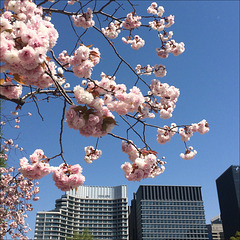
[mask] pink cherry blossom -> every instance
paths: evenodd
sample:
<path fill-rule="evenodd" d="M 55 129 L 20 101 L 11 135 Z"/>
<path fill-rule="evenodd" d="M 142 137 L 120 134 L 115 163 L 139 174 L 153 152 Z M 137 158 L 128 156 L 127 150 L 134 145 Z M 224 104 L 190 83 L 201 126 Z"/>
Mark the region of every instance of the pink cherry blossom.
<path fill-rule="evenodd" d="M 130 181 L 139 181 L 143 179 L 151 177 L 152 178 L 153 178 L 164 172 L 165 168 L 163 165 L 167 163 L 161 160 L 157 159 L 156 154 L 154 151 L 149 151 L 138 149 L 140 150 L 136 150 L 130 142 L 128 143 L 123 142 L 122 145 L 123 151 L 128 154 L 130 159 L 133 163 L 125 162 L 121 167 L 125 174 L 125 177 Z M 131 152 L 131 148 L 136 153 L 134 156 Z"/>
<path fill-rule="evenodd" d="M 194 158 L 197 153 L 197 151 L 192 149 L 194 148 L 190 146 L 188 149 L 186 149 L 185 153 L 181 153 L 180 156 L 182 158 L 185 160 L 190 160 Z"/>
<path fill-rule="evenodd" d="M 88 146 L 84 148 L 85 152 L 85 156 L 84 158 L 85 162 L 89 164 L 90 163 L 92 163 L 92 161 L 97 159 L 101 156 L 102 152 L 101 150 L 96 149 L 92 146 Z"/>
<path fill-rule="evenodd" d="M 17 99 L 21 96 L 22 92 L 22 85 L 15 85 L 11 82 L 5 82 L 1 85 L 0 86 L 0 94 L 4 96 L 9 99 Z"/>
<path fill-rule="evenodd" d="M 131 44 L 131 46 L 134 50 L 138 50 L 142 47 L 144 46 L 145 42 L 142 38 L 137 35 L 135 35 L 133 40 L 129 39 L 127 41 L 127 39 L 123 37 L 122 40 L 123 42 L 127 44 Z"/>
<path fill-rule="evenodd" d="M 123 27 L 124 27 L 129 30 L 140 27 L 141 25 L 141 21 L 140 23 L 141 18 L 142 17 L 138 16 L 134 13 L 128 13 L 126 18 L 125 19 L 122 23 Z"/>
<path fill-rule="evenodd" d="M 80 165 L 78 164 L 72 166 L 64 163 L 58 167 L 53 169 L 53 174 L 52 176 L 56 186 L 63 191 L 68 191 L 71 189 L 72 189 L 76 188 L 84 183 L 85 179 L 85 178 L 82 174 L 82 169 Z"/>
<path fill-rule="evenodd" d="M 72 16 L 72 18 L 74 22 L 75 26 L 79 27 L 83 27 L 85 29 L 89 28 L 93 26 L 94 26 L 95 23 L 93 19 L 92 20 L 93 16 L 92 11 L 90 8 L 88 8 L 86 13 L 75 15 Z"/>
<path fill-rule="evenodd" d="M 108 27 L 104 28 L 101 29 L 102 33 L 106 36 L 111 39 L 113 39 L 117 38 L 120 32 L 121 32 L 120 27 L 121 29 L 122 25 L 119 21 L 114 20 L 116 21 L 110 23 Z"/>

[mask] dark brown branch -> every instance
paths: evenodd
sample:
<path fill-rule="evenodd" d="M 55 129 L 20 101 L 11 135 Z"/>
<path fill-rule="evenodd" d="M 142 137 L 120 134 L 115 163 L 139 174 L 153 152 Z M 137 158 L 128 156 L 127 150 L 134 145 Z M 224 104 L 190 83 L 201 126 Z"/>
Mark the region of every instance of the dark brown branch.
<path fill-rule="evenodd" d="M 45 64 L 47 67 L 49 71 L 50 72 L 45 71 L 45 73 L 49 76 L 50 76 L 54 83 L 56 87 L 59 91 L 61 94 L 70 105 L 73 105 L 73 103 L 71 99 L 66 93 L 65 89 L 63 89 L 63 88 L 53 77 L 51 73 L 51 71 L 47 63 L 45 61 Z"/>
<path fill-rule="evenodd" d="M 31 94 L 32 98 L 36 106 L 37 110 L 38 113 L 42 120 L 43 122 L 44 120 L 43 116 L 42 116 L 39 108 L 35 98 L 37 98 L 35 96 Z M 31 93 L 32 93 L 32 87 L 30 86 Z"/>
<path fill-rule="evenodd" d="M 132 141 L 122 137 L 116 135 L 112 133 L 108 133 L 108 135 L 110 135 L 116 138 L 126 141 L 128 143 L 129 143 L 135 147 L 140 154 L 141 152 L 137 147 Z"/>
<path fill-rule="evenodd" d="M 0 99 L 1 99 L 13 102 L 20 106 L 24 105 L 25 102 L 24 99 L 20 98 L 16 99 L 9 99 L 4 96 L 0 94 Z"/>
<path fill-rule="evenodd" d="M 53 50 L 51 48 L 50 51 L 54 60 L 60 65 L 65 72 L 74 72 L 71 70 L 69 70 L 63 66 L 60 62 L 56 57 Z"/>
<path fill-rule="evenodd" d="M 121 118 L 129 125 L 130 129 L 132 129 L 134 132 L 141 140 L 145 145 L 145 146 L 151 150 L 151 149 L 148 144 L 147 144 L 139 133 L 133 128 L 138 122 L 137 122 L 133 125 L 132 125 L 125 119 L 120 115 Z"/>
<path fill-rule="evenodd" d="M 63 153 L 62 137 L 63 133 L 63 126 L 65 114 L 66 108 L 66 100 L 64 100 L 63 115 L 62 113 L 61 125 L 60 136 L 60 140 L 59 138 L 61 152 L 60 154 L 65 164 L 67 164 L 64 158 Z"/>

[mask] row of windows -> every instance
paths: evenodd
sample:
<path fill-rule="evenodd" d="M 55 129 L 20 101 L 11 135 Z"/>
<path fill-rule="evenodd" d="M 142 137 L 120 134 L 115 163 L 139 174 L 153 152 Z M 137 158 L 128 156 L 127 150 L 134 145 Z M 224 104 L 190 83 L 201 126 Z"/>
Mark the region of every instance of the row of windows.
<path fill-rule="evenodd" d="M 68 201 L 68 204 L 72 206 L 80 206 L 78 205 L 91 207 L 95 206 L 106 207 L 119 207 L 127 205 L 127 202 L 117 203 L 95 203 L 97 202 L 90 203 L 76 202 Z"/>
<path fill-rule="evenodd" d="M 155 214 L 149 215 L 150 214 L 146 215 L 142 215 L 142 219 L 155 219 L 153 218 L 162 219 L 190 219 L 188 220 L 194 219 L 192 220 L 197 219 L 202 219 L 206 220 L 205 219 L 204 215 L 200 216 L 192 215 L 153 215 Z"/>
<path fill-rule="evenodd" d="M 142 232 L 145 233 L 171 233 L 169 232 L 174 233 L 192 233 L 190 234 L 195 233 L 206 233 L 206 230 L 205 229 L 201 230 L 185 229 L 142 229 Z"/>
<path fill-rule="evenodd" d="M 99 204 L 91 204 L 93 205 L 88 204 L 84 205 L 82 204 L 76 205 L 68 204 L 68 208 L 77 209 L 93 208 L 95 207 L 96 208 L 110 209 L 119 210 L 123 209 L 127 209 L 127 205 L 125 204 L 111 206 L 109 205 L 105 205 L 105 206 L 101 204 L 97 205 Z"/>
<path fill-rule="evenodd" d="M 180 219 L 174 220 L 176 219 L 166 220 L 167 219 L 161 220 L 157 219 L 151 220 L 146 219 L 141 221 L 143 223 L 165 223 L 169 224 L 170 223 L 175 224 L 173 223 L 184 224 L 205 224 L 205 220 L 178 220 Z"/>
<path fill-rule="evenodd" d="M 113 229 L 114 228 L 122 229 L 120 228 L 125 227 L 128 225 L 126 224 L 104 224 L 106 225 L 102 224 L 88 224 L 84 223 L 86 224 L 79 224 L 74 226 L 77 227 L 81 227 L 85 228 L 92 227 L 98 227 L 100 230 L 100 227 L 105 227 L 103 228 L 107 231 L 110 231 L 110 229 L 107 228 L 109 228 Z M 45 231 L 50 230 L 54 230 L 52 231 L 56 230 L 59 231 L 59 230 L 67 228 L 70 229 L 70 228 L 65 225 L 64 227 L 63 225 L 56 227 L 52 227 L 51 225 L 45 226 L 45 228 L 44 229 L 44 225 L 42 226 L 38 226 L 37 225 L 36 230 L 40 231 L 45 230 Z"/>
<path fill-rule="evenodd" d="M 60 237 L 59 239 L 59 236 L 48 236 L 48 238 L 44 238 L 43 235 L 38 235 L 40 236 L 35 236 L 35 238 L 33 239 L 42 240 L 56 239 L 61 240 L 66 240 L 66 237 L 70 237 L 69 238 L 73 236 L 71 235 L 67 235 L 64 237 Z M 101 236 L 101 239 L 119 239 L 118 236 L 109 236 L 111 237 L 105 236 Z M 121 239 L 126 239 L 129 237 L 125 236 L 121 236 Z"/>
<path fill-rule="evenodd" d="M 127 208 L 113 209 L 115 208 L 88 208 L 80 207 L 82 208 L 77 208 L 74 210 L 72 210 L 68 208 L 68 211 L 69 213 L 76 212 L 77 209 L 78 211 L 79 212 L 86 211 L 105 212 L 115 212 L 119 213 L 126 212 L 127 210 Z"/>
<path fill-rule="evenodd" d="M 125 221 L 117 220 L 113 221 L 107 220 L 87 220 L 81 219 L 83 220 L 78 219 L 78 221 L 74 221 L 74 224 L 83 223 L 87 223 L 85 224 L 89 223 L 93 223 L 100 224 L 100 223 L 107 224 L 122 223 L 127 222 L 127 220 Z M 65 224 L 65 221 L 64 222 Z M 42 224 L 43 226 L 43 223 Z"/>
<path fill-rule="evenodd" d="M 75 214 L 71 213 L 66 214 L 65 212 L 66 217 L 67 216 L 78 218 L 80 214 L 81 216 L 82 214 L 89 215 L 98 215 L 96 216 L 107 215 L 115 216 L 119 215 L 124 217 L 126 216 L 121 214 L 127 214 L 127 211 L 117 212 L 106 212 L 102 211 L 101 213 L 101 211 L 97 212 L 85 211 L 79 211 L 76 213 L 75 211 Z"/>
<path fill-rule="evenodd" d="M 203 207 L 201 206 L 198 207 L 194 206 L 189 207 L 191 206 L 153 206 L 149 205 L 151 206 L 141 206 L 141 209 L 158 209 L 173 210 L 186 210 L 184 211 L 189 210 L 202 210 L 203 212 Z"/>
<path fill-rule="evenodd" d="M 201 201 L 202 199 L 201 193 L 201 189 L 200 187 L 182 186 L 140 186 L 138 190 L 136 195 L 138 200 L 139 197 L 144 199 L 153 200 L 161 199 L 162 200 L 172 200 L 179 201 L 177 200 L 194 201 Z"/>
<path fill-rule="evenodd" d="M 183 214 L 186 215 L 184 214 L 191 215 L 204 215 L 204 212 L 202 211 L 186 211 L 188 212 L 182 211 L 176 211 L 172 210 L 174 211 L 166 210 L 159 211 L 157 210 L 142 210 L 141 213 L 144 214 L 158 214 L 160 215 L 165 214 L 178 215 L 176 214 L 183 215 Z"/>
<path fill-rule="evenodd" d="M 172 229 L 178 229 L 176 228 L 185 229 L 191 229 L 195 231 L 196 229 L 200 230 L 198 229 L 206 229 L 206 225 L 196 225 L 180 224 L 182 225 L 176 224 L 143 224 L 142 227 L 142 229 L 146 229 L 151 228 L 152 230 L 152 228 L 156 230 L 157 229 L 170 229 L 172 232 Z"/>
<path fill-rule="evenodd" d="M 62 215 L 61 218 L 61 220 L 65 220 L 68 219 L 69 221 L 73 221 L 75 222 L 84 220 L 89 219 L 96 219 L 100 220 L 102 219 L 106 219 L 110 220 L 114 222 L 121 221 L 127 221 L 126 219 L 122 219 L 118 220 L 114 219 L 112 215 L 111 216 L 107 215 L 109 216 L 94 215 L 96 216 L 84 215 L 76 215 L 77 219 L 75 219 L 71 217 L 67 217 Z M 37 217 L 37 220 L 42 221 L 43 221 L 45 220 Z M 53 220 L 51 218 L 47 218 L 45 219 L 49 219 Z M 126 216 L 125 214 L 124 216 Z"/>
<path fill-rule="evenodd" d="M 181 240 L 179 239 L 188 240 L 195 240 L 193 239 L 202 240 L 206 240 L 208 239 L 206 235 L 207 234 L 199 234 L 195 235 L 189 234 L 190 235 L 185 234 L 181 235 L 181 234 L 174 235 L 170 234 L 163 234 L 159 235 L 155 234 L 143 234 L 143 236 L 144 240 L 151 240 L 155 239 L 160 240 Z"/>
<path fill-rule="evenodd" d="M 126 232 L 128 231 L 122 231 L 121 233 L 117 232 L 96 232 L 92 231 L 92 228 L 91 231 L 94 236 L 108 235 L 111 236 L 120 236 L 129 234 Z M 48 238 L 49 240 L 51 235 L 52 237 L 53 235 L 57 236 L 61 234 L 58 232 L 46 231 L 40 234 L 38 234 L 36 231 L 35 235 L 38 237 L 40 237 L 40 235 L 44 238 L 43 239 L 48 237 L 47 235 L 50 235 L 49 238 Z M 73 232 L 68 230 L 67 232 L 71 234 L 73 234 Z"/>
<path fill-rule="evenodd" d="M 188 201 L 183 202 L 181 201 L 160 201 L 158 200 L 154 201 L 150 201 L 142 200 L 141 203 L 141 205 L 170 205 L 170 206 L 174 205 L 178 205 L 183 206 L 181 205 L 192 206 L 203 206 L 203 202 L 201 201 L 192 201 L 194 202 Z"/>
<path fill-rule="evenodd" d="M 101 200 L 93 199 L 95 200 L 91 199 L 86 199 L 76 198 L 69 196 L 69 201 L 72 202 L 90 203 L 108 203 L 106 204 L 113 203 L 118 203 L 127 202 L 127 199 L 123 198 L 125 199 L 121 199 L 107 200 Z"/>
<path fill-rule="evenodd" d="M 62 215 L 61 218 L 64 219 L 68 219 L 76 222 L 76 221 L 80 220 L 79 221 L 82 219 L 94 219 L 92 218 L 97 219 L 109 219 L 113 221 L 117 221 L 118 220 L 113 220 L 113 216 L 111 215 L 112 216 L 107 215 L 109 216 L 103 216 L 99 214 L 94 216 L 84 215 L 75 215 L 75 218 L 77 217 L 78 219 L 74 219 L 71 217 Z M 66 214 L 66 212 L 63 212 L 63 214 Z M 72 214 L 71 215 L 72 217 Z"/>

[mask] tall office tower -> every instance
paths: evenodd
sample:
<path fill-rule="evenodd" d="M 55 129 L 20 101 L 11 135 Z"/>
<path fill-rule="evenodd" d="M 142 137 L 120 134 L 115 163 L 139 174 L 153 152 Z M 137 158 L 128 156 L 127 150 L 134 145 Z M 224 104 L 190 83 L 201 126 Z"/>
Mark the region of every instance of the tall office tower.
<path fill-rule="evenodd" d="M 201 187 L 189 186 L 152 186 L 144 185 L 139 187 L 131 203 L 129 221 L 130 240 L 196 240 L 208 240 L 203 203 L 201 192 Z"/>
<path fill-rule="evenodd" d="M 236 231 L 240 231 L 240 170 L 239 166 L 235 166 L 231 165 L 216 181 L 217 189 L 220 208 L 221 216 L 223 227 L 224 235 L 225 239 L 229 239 L 231 236 L 235 236 Z"/>
<path fill-rule="evenodd" d="M 94 186 L 80 186 L 77 191 L 73 190 L 65 193 L 60 199 L 56 200 L 55 210 L 45 212 L 37 212 L 34 240 L 35 239 L 47 240 L 52 239 L 64 240 L 68 237 L 72 237 L 74 232 L 80 232 L 87 228 L 91 232 L 96 239 L 112 239 L 123 240 L 128 239 L 128 210 L 127 187 L 125 186 L 108 187 Z"/>
<path fill-rule="evenodd" d="M 224 240 L 223 228 L 222 223 L 220 216 L 220 215 L 217 216 L 211 219 L 211 232 L 212 238 L 210 239 L 215 240 Z"/>

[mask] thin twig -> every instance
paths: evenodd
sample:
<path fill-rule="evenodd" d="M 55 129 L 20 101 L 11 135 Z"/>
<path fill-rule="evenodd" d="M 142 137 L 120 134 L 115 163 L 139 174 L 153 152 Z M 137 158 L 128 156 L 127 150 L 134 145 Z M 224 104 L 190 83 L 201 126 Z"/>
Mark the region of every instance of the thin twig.
<path fill-rule="evenodd" d="M 32 95 L 32 98 L 36 106 L 38 113 L 42 120 L 43 122 L 44 120 L 44 119 L 40 112 L 40 110 L 37 103 L 35 99 L 35 96 L 31 94 Z M 32 87 L 30 86 L 31 93 L 32 93 Z"/>
<path fill-rule="evenodd" d="M 145 145 L 145 146 L 151 150 L 151 149 L 147 143 L 146 143 L 142 137 L 133 127 L 134 126 L 138 123 L 136 123 L 132 126 L 129 122 L 120 115 L 120 116 L 129 126 L 134 132 L 141 140 Z"/>
<path fill-rule="evenodd" d="M 137 147 L 132 141 L 127 139 L 123 137 L 118 136 L 112 133 L 108 133 L 108 135 L 110 135 L 116 138 L 126 141 L 126 142 L 131 144 L 132 145 L 136 148 L 138 152 L 141 152 Z"/>

